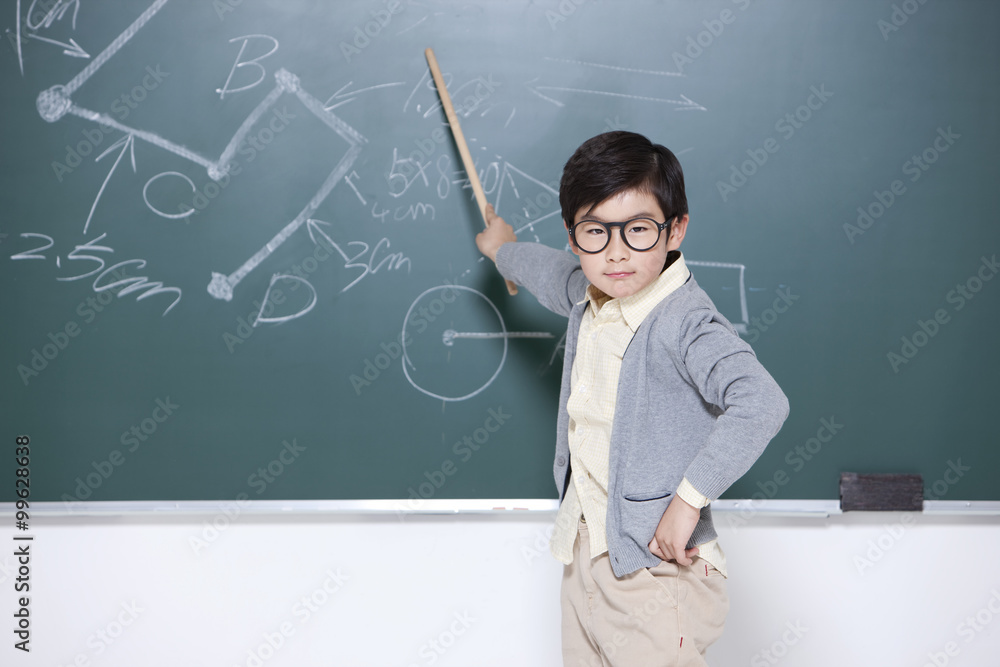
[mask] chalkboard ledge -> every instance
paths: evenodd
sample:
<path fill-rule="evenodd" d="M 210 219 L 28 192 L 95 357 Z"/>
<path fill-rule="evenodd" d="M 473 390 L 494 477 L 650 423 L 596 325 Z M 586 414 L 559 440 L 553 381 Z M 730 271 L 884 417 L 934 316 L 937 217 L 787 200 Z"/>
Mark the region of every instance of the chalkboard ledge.
<path fill-rule="evenodd" d="M 154 515 L 168 516 L 232 514 L 238 506 L 238 514 L 257 515 L 292 515 L 315 514 L 354 515 L 450 515 L 458 514 L 533 515 L 555 514 L 559 504 L 553 499 L 399 499 L 395 500 L 301 500 L 217 501 L 110 501 L 74 503 L 71 507 L 62 502 L 41 502 L 32 504 L 32 515 L 49 517 Z M 712 503 L 713 512 L 745 519 L 752 516 L 824 518 L 842 514 L 838 500 L 784 500 L 722 499 Z M 956 501 L 924 501 L 922 515 L 937 515 L 1000 516 L 1000 501 Z M 17 510 L 14 503 L 0 503 L 0 516 L 13 516 Z"/>

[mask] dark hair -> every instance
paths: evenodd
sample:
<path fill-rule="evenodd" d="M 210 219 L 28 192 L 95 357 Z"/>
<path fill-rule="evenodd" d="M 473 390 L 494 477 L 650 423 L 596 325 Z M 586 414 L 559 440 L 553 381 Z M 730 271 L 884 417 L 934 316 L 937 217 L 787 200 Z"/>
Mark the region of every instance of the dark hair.
<path fill-rule="evenodd" d="M 667 220 L 689 213 L 682 169 L 675 155 L 663 145 L 655 144 L 640 134 L 622 131 L 613 131 L 595 136 L 582 144 L 566 163 L 560 184 L 559 199 L 564 221 L 568 228 L 574 223 L 576 214 L 584 207 L 591 207 L 625 191 L 635 190 L 651 194 L 657 201 Z"/>

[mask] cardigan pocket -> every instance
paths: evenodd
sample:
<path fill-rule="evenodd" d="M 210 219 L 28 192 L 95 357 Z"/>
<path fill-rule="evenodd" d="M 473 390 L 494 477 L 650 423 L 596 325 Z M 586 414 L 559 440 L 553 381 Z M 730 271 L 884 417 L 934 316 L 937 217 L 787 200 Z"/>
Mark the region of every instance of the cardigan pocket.
<path fill-rule="evenodd" d="M 640 492 L 625 494 L 624 495 L 625 500 L 636 502 L 644 502 L 665 499 L 673 495 L 672 492 L 658 491 L 648 491 L 646 492 Z"/>
<path fill-rule="evenodd" d="M 625 494 L 621 496 L 625 502 L 621 504 L 620 513 L 621 518 L 620 529 L 621 533 L 635 543 L 646 556 L 653 557 L 647 546 L 654 534 L 656 529 L 674 494 L 660 490 Z"/>

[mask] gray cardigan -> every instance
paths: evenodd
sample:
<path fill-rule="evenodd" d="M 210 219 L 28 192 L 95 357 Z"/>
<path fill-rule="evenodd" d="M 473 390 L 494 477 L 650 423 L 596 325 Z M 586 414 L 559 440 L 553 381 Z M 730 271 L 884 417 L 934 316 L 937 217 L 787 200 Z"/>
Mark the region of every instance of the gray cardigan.
<path fill-rule="evenodd" d="M 647 549 L 657 526 L 681 480 L 686 477 L 699 492 L 713 500 L 748 470 L 780 428 L 788 413 L 788 400 L 755 355 L 692 277 L 655 307 L 636 332 L 623 357 L 611 440 L 606 524 L 608 549 L 613 571 L 619 577 L 661 561 Z M 546 308 L 569 318 L 557 425 L 554 475 L 560 499 L 564 497 L 569 475 L 568 411 L 571 372 L 588 283 L 575 256 L 537 243 L 507 243 L 500 247 L 495 260 L 502 276 L 528 289 Z M 716 538 L 710 507 L 705 507 L 689 542 L 689 548 Z"/>

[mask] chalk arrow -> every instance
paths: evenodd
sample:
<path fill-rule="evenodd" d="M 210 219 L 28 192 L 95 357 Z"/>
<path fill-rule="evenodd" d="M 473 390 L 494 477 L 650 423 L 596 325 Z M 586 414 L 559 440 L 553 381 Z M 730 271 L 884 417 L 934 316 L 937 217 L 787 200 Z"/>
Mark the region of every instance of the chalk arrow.
<path fill-rule="evenodd" d="M 111 177 L 117 168 L 123 157 L 128 151 L 131 155 L 131 162 L 134 174 L 136 170 L 134 148 L 134 137 L 131 133 L 114 143 L 99 156 L 94 160 L 96 162 L 103 158 L 120 145 L 122 149 L 108 173 L 96 197 L 88 215 L 84 228 L 84 235 L 86 233 L 97 205 Z"/>
<path fill-rule="evenodd" d="M 672 77 L 684 77 L 682 72 L 674 72 L 642 69 L 599 63 L 567 59 L 550 57 L 543 58 L 548 61 L 557 62 L 588 67 L 597 68 L 620 72 Z"/>
<path fill-rule="evenodd" d="M 346 262 L 350 261 L 349 257 L 345 254 L 338 244 L 322 229 L 321 225 L 329 227 L 331 223 L 315 219 L 309 218 L 306 222 L 307 230 L 311 240 L 317 245 L 324 247 L 328 250 L 331 248 L 336 249 Z M 322 242 L 315 237 L 318 235 L 324 239 L 325 243 Z"/>
<path fill-rule="evenodd" d="M 708 111 L 705 107 L 693 101 L 685 95 L 680 95 L 680 100 L 642 96 L 622 93 L 555 86 L 532 86 L 526 84 L 530 92 L 557 106 L 564 107 L 565 103 L 545 93 L 565 93 L 604 96 L 629 99 L 639 101 L 673 105 L 676 111 L 684 111 L 693 110 Z"/>
<path fill-rule="evenodd" d="M 316 238 L 317 234 L 326 240 L 327 245 L 335 245 L 332 240 L 321 227 L 321 225 L 329 226 L 331 223 L 315 219 L 310 218 L 306 220 L 307 230 L 311 240 L 317 245 L 322 245 Z"/>
<path fill-rule="evenodd" d="M 85 58 L 89 59 L 91 56 L 86 52 L 72 39 L 70 39 L 68 44 L 48 38 L 42 37 L 33 33 L 29 33 L 27 36 L 34 39 L 63 47 L 63 53 L 70 56 L 80 58 Z"/>
<path fill-rule="evenodd" d="M 324 110 L 330 111 L 337 107 L 353 101 L 358 94 L 383 88 L 405 85 L 405 82 L 395 82 L 378 85 L 352 91 L 345 90 L 353 86 L 353 80 L 336 91 L 324 104 Z M 337 102 L 334 100 L 342 100 Z"/>

